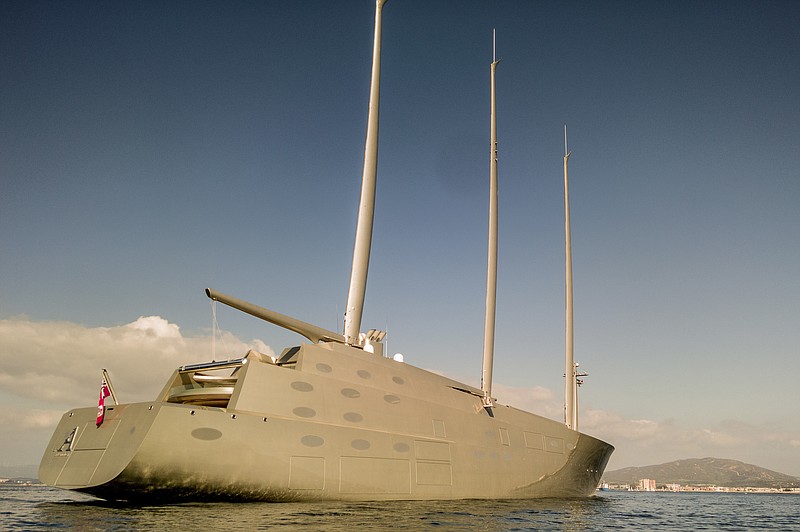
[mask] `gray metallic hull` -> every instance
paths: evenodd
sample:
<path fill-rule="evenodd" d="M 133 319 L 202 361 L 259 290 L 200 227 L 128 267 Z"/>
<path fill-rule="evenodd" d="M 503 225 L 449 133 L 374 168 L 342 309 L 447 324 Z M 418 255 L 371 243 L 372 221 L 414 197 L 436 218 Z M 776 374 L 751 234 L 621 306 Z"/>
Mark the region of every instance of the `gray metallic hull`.
<path fill-rule="evenodd" d="M 43 456 L 38 477 L 48 485 L 85 492 L 110 500 L 184 500 L 217 499 L 278 501 L 299 500 L 353 500 L 578 497 L 593 495 L 613 448 L 610 444 L 566 428 L 563 424 L 496 403 L 491 397 L 491 359 L 494 318 L 487 319 L 483 380 L 486 392 L 382 356 L 382 331 L 359 332 L 370 252 L 377 163 L 381 0 L 376 0 L 375 37 L 362 191 L 344 336 L 207 289 L 207 296 L 305 336 L 314 343 L 287 350 L 278 360 L 252 352 L 242 361 L 178 368 L 154 402 L 117 405 L 107 411 L 104 423 L 95 426 L 95 407 L 72 410 L 63 416 Z M 487 309 L 494 306 L 494 273 L 487 282 Z M 494 228 L 491 246 L 490 261 L 496 261 L 496 232 Z M 496 135 L 492 135 L 492 159 L 496 160 Z"/>
<path fill-rule="evenodd" d="M 112 406 L 100 428 L 95 426 L 96 407 L 78 409 L 65 413 L 51 440 L 40 465 L 40 479 L 48 485 L 81 491 L 106 499 L 175 501 L 213 499 L 278 501 L 570 497 L 593 495 L 613 448 L 610 444 L 568 429 L 555 421 L 499 404 L 487 411 L 482 405 L 479 390 L 403 363 L 335 343 L 305 344 L 283 364 L 251 356 L 234 373 L 233 386 L 207 383 L 200 372 L 177 371 L 155 402 Z M 219 403 L 220 396 L 227 399 L 225 406 L 207 406 Z"/>

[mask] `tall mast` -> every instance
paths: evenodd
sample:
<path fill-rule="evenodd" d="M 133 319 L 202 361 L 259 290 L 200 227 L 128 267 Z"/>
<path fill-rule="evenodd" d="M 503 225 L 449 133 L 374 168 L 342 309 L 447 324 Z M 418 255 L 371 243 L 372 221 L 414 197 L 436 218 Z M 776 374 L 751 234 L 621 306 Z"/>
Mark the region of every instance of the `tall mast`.
<path fill-rule="evenodd" d="M 345 343 L 349 345 L 358 345 L 365 296 L 373 227 L 377 164 L 380 87 L 380 64 L 381 18 L 383 6 L 387 0 L 376 0 L 374 40 L 368 118 L 361 192 L 348 297 L 345 311 L 344 328 Z"/>
<path fill-rule="evenodd" d="M 571 238 L 569 200 L 568 181 L 568 160 L 572 151 L 568 151 L 566 125 L 564 125 L 564 156 L 563 160 L 564 172 L 565 235 L 566 288 L 565 345 L 566 357 L 565 364 L 565 424 L 569 428 L 577 431 L 577 377 L 573 349 L 574 336 L 573 329 L 573 295 Z"/>
<path fill-rule="evenodd" d="M 497 146 L 496 111 L 495 70 L 500 61 L 496 59 L 496 35 L 493 31 L 493 60 L 491 64 L 491 108 L 490 131 L 490 191 L 488 245 L 488 258 L 485 315 L 483 361 L 481 387 L 483 394 L 483 402 L 485 406 L 492 406 L 491 394 L 495 327 L 497 271 L 498 239 L 498 177 L 497 173 L 498 153 Z"/>

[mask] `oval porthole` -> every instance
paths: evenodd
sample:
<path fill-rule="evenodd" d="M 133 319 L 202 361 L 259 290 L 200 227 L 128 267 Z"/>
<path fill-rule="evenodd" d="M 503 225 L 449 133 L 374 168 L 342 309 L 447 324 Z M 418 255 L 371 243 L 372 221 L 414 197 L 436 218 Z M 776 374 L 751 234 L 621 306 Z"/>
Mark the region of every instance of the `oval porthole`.
<path fill-rule="evenodd" d="M 218 439 L 222 437 L 222 432 L 216 429 L 207 427 L 193 429 L 190 435 L 194 438 L 201 440 L 209 441 Z"/>
<path fill-rule="evenodd" d="M 316 412 L 314 409 L 307 407 L 297 407 L 293 409 L 293 413 L 298 417 L 309 418 L 316 416 Z"/>
<path fill-rule="evenodd" d="M 309 383 L 302 381 L 293 381 L 290 386 L 295 390 L 302 392 L 308 392 L 313 391 L 314 387 Z"/>
<path fill-rule="evenodd" d="M 347 412 L 343 416 L 345 420 L 355 423 L 359 423 L 363 421 L 363 417 L 361 414 L 354 412 Z"/>
<path fill-rule="evenodd" d="M 301 443 L 306 446 L 311 447 L 318 447 L 324 445 L 324 439 L 318 436 L 312 435 L 307 435 L 301 438 Z"/>

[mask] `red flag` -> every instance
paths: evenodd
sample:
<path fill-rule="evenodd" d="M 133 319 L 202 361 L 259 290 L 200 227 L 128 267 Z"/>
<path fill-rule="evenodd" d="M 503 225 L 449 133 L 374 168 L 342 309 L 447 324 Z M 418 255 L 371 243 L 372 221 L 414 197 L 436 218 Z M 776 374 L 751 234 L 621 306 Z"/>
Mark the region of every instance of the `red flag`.
<path fill-rule="evenodd" d="M 102 424 L 104 420 L 105 408 L 105 398 L 111 395 L 109 387 L 107 382 L 105 378 L 102 379 L 101 386 L 99 396 L 97 417 L 96 420 L 96 426 L 98 427 Z"/>

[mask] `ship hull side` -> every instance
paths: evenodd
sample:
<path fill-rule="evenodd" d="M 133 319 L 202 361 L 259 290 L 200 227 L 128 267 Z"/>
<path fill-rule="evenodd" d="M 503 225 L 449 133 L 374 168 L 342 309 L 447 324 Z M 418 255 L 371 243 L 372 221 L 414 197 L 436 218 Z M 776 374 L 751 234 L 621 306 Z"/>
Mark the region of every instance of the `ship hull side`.
<path fill-rule="evenodd" d="M 603 442 L 578 433 L 574 444 L 569 440 L 563 447 L 575 447 L 564 454 L 526 447 L 513 439 L 514 429 L 510 429 L 510 445 L 485 443 L 500 433 L 491 418 L 481 431 L 483 440 L 459 443 L 452 439 L 330 425 L 305 420 L 277 418 L 178 405 L 140 403 L 124 407 L 104 450 L 94 443 L 89 449 L 89 431 L 80 435 L 70 457 L 55 456 L 56 460 L 43 460 L 41 477 L 46 484 L 82 491 L 107 500 L 156 500 L 160 502 L 190 500 L 258 500 L 262 501 L 351 500 L 576 497 L 592 495 L 613 448 Z M 94 408 L 78 410 L 91 422 Z M 51 444 L 50 454 L 63 455 L 64 451 L 56 452 Z M 499 425 L 513 427 L 501 419 Z"/>
<path fill-rule="evenodd" d="M 356 349 L 326 345 L 303 345 L 294 367 L 254 362 L 242 365 L 227 408 L 169 403 L 176 377 L 166 386 L 160 401 L 111 406 L 101 427 L 94 426 L 96 408 L 76 409 L 64 415 L 43 457 L 39 478 L 48 485 L 83 491 L 105 499 L 173 501 L 211 499 L 280 501 L 313 500 L 422 500 L 483 498 L 581 497 L 593 494 L 613 447 L 604 442 L 569 429 L 561 423 L 498 403 L 487 409 L 474 389 L 438 375 Z"/>

